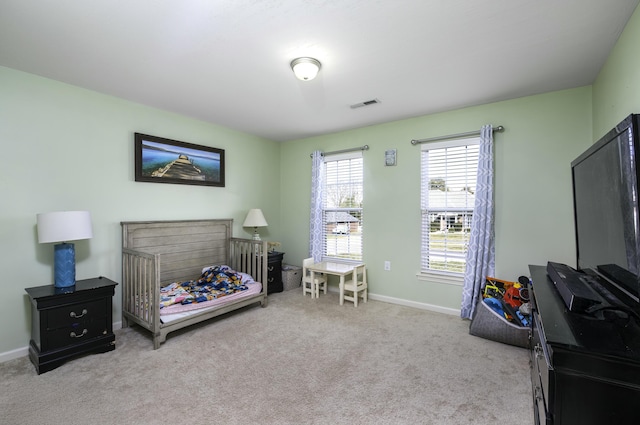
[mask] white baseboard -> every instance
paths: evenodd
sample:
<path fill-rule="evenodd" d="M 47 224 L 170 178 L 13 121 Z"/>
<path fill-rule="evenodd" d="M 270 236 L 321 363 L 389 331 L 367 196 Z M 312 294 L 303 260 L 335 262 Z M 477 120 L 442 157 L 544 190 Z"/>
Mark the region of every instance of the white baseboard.
<path fill-rule="evenodd" d="M 460 316 L 460 310 L 424 303 L 386 296 L 374 294 L 369 292 L 367 297 L 373 300 L 379 301 L 425 310 L 456 316 Z M 329 285 L 329 292 L 339 293 L 339 287 Z"/>
<path fill-rule="evenodd" d="M 0 353 L 0 363 L 1 363 L 22 357 L 28 355 L 28 346 L 26 346 L 17 349 L 2 353 Z"/>
<path fill-rule="evenodd" d="M 406 306 L 419 309 L 432 311 L 445 314 L 451 315 L 460 316 L 460 310 L 458 309 L 449 308 L 430 304 L 417 302 L 403 299 L 374 294 L 368 294 L 369 298 L 375 300 L 395 304 Z"/>
<path fill-rule="evenodd" d="M 28 356 L 29 347 L 27 346 L 1 353 L 0 354 L 0 363 L 16 359 L 24 356 Z M 114 331 L 122 328 L 122 323 L 122 321 L 116 322 L 112 325 Z"/>

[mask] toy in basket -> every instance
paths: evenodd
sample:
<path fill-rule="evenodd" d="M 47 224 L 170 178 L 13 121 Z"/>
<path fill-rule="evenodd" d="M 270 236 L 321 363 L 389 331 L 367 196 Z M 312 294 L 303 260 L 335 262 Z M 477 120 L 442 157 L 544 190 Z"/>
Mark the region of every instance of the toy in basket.
<path fill-rule="evenodd" d="M 527 284 L 530 280 L 524 276 L 519 278 L 518 282 L 512 282 L 487 276 L 483 290 L 483 297 L 479 301 L 470 326 L 470 334 L 517 346 L 527 347 L 529 340 L 530 308 Z"/>
<path fill-rule="evenodd" d="M 484 302 L 495 311 L 509 321 L 517 324 L 520 326 L 528 326 L 530 313 L 528 289 L 520 282 L 524 279 L 529 280 L 525 277 L 520 277 L 518 282 L 512 282 L 498 279 L 491 277 L 487 277 L 483 294 Z M 519 309 L 524 305 L 524 312 Z"/>

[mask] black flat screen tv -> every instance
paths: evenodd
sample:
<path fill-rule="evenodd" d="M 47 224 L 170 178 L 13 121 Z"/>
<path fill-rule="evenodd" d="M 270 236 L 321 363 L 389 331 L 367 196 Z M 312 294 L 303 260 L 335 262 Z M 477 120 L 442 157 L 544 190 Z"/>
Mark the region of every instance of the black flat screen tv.
<path fill-rule="evenodd" d="M 572 171 L 575 229 L 577 256 L 577 268 L 582 271 L 590 271 L 604 277 L 620 300 L 640 313 L 639 295 L 640 291 L 640 221 L 638 204 L 640 175 L 637 162 L 640 152 L 639 117 L 636 113 L 626 118 L 571 163 Z"/>

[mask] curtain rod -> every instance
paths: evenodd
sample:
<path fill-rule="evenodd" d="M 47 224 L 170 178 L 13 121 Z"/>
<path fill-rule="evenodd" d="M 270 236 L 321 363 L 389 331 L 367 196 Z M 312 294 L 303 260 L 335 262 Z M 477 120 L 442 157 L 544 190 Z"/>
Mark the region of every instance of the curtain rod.
<path fill-rule="evenodd" d="M 368 145 L 364 145 L 364 146 L 353 148 L 345 149 L 336 151 L 326 152 L 321 153 L 322 156 L 349 152 L 361 150 L 368 150 L 369 146 Z M 310 153 L 310 157 L 314 156 Z"/>
<path fill-rule="evenodd" d="M 461 133 L 443 136 L 434 137 L 425 139 L 415 139 L 411 140 L 411 144 L 414 145 L 428 142 L 444 140 L 460 138 L 471 137 L 480 135 L 480 131 L 473 131 L 471 132 Z M 493 132 L 504 132 L 504 126 L 498 126 L 493 128 Z"/>

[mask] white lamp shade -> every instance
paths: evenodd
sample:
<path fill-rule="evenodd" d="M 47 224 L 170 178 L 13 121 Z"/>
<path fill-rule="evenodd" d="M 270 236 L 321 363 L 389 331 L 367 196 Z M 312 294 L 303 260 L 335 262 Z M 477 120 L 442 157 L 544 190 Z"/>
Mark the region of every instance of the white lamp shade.
<path fill-rule="evenodd" d="M 251 209 L 248 213 L 242 227 L 264 227 L 268 226 L 265 218 L 261 210 L 262 209 Z"/>
<path fill-rule="evenodd" d="M 53 212 L 37 214 L 37 223 L 38 239 L 39 243 L 43 243 L 64 242 L 76 240 L 89 239 L 93 237 L 91 219 L 89 211 L 63 211 L 61 212 Z"/>
<path fill-rule="evenodd" d="M 303 81 L 309 81 L 314 79 L 317 75 L 321 66 L 319 61 L 313 58 L 303 57 L 305 58 L 297 58 L 291 62 L 291 67 L 294 73 L 297 78 Z"/>

